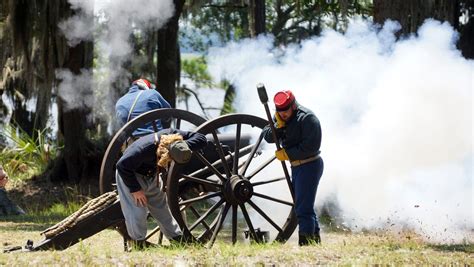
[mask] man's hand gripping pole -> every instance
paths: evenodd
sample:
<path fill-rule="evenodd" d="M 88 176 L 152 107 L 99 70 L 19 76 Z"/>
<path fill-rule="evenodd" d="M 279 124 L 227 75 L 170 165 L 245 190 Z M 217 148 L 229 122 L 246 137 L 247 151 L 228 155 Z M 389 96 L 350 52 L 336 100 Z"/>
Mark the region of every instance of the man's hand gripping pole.
<path fill-rule="evenodd" d="M 257 84 L 257 89 L 259 97 L 261 102 L 264 106 L 271 131 L 272 133 L 273 139 L 276 145 L 277 150 L 280 150 L 281 148 L 273 121 L 268 105 L 268 97 L 265 86 L 261 83 Z M 288 185 L 293 201 L 295 200 L 293 189 L 290 177 L 285 161 L 281 161 L 281 162 L 284 172 Z"/>

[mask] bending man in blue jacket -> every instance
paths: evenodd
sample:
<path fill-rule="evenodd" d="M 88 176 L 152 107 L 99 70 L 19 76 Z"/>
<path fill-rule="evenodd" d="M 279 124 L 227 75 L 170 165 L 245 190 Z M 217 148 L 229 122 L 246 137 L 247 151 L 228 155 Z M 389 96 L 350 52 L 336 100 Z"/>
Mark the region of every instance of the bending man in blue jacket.
<path fill-rule="evenodd" d="M 324 169 L 323 159 L 320 157 L 321 133 L 321 129 L 319 120 L 312 111 L 298 104 L 292 92 L 290 90 L 277 92 L 274 97 L 274 101 L 276 109 L 275 118 L 275 126 L 277 129 L 277 135 L 283 148 L 275 152 L 276 157 L 281 161 L 290 160 L 292 176 L 292 184 L 295 195 L 295 211 L 297 216 L 299 229 L 299 246 L 307 245 L 313 242 L 317 243 L 321 243 L 320 233 L 320 229 L 317 216 L 314 209 L 317 188 Z M 270 127 L 266 126 L 263 131 L 265 140 L 270 143 L 274 143 Z"/>
<path fill-rule="evenodd" d="M 135 242 L 132 243 L 139 248 L 145 247 L 150 244 L 144 240 L 147 232 L 147 216 L 149 211 L 153 217 L 157 220 L 161 231 L 169 240 L 180 241 L 182 237 L 182 233 L 176 221 L 171 214 L 169 208 L 165 192 L 162 189 L 162 183 L 159 176 L 160 171 L 168 168 L 173 159 L 176 163 L 183 164 L 190 160 L 192 152 L 200 149 L 206 146 L 207 140 L 205 136 L 199 133 L 170 129 L 165 129 L 155 133 L 146 135 L 138 139 L 129 146 L 117 163 L 116 181 L 120 200 L 121 208 L 124 215 L 127 231 L 129 235 Z"/>
<path fill-rule="evenodd" d="M 124 126 L 127 122 L 144 113 L 152 110 L 166 108 L 171 108 L 170 104 L 166 101 L 156 89 L 154 85 L 145 79 L 139 79 L 134 81 L 128 92 L 117 101 L 115 109 L 116 109 L 116 116 L 118 119 L 120 126 Z M 148 123 L 143 127 L 136 130 L 133 134 L 134 137 L 139 137 L 163 129 L 161 121 L 157 120 L 155 125 L 156 129 L 155 131 L 152 123 Z"/>

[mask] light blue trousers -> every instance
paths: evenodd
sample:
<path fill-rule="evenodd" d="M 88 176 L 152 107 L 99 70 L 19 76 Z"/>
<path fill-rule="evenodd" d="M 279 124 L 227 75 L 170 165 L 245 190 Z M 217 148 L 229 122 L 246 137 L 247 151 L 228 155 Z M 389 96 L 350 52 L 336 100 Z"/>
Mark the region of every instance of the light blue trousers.
<path fill-rule="evenodd" d="M 147 217 L 149 212 L 157 221 L 163 234 L 169 239 L 182 234 L 181 229 L 172 215 L 169 208 L 166 195 L 157 185 L 157 178 L 150 179 L 136 173 L 136 176 L 139 183 L 147 198 L 148 203 L 147 207 L 141 207 L 136 205 L 133 196 L 130 192 L 128 187 L 124 183 L 118 172 L 116 172 L 116 180 L 120 201 L 121 208 L 125 219 L 127 231 L 131 238 L 135 240 L 144 240 L 147 232 Z"/>

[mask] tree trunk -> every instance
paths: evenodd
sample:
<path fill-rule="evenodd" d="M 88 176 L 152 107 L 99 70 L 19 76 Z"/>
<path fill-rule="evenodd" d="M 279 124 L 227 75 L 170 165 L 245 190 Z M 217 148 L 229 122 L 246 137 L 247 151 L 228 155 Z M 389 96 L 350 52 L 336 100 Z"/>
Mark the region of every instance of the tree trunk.
<path fill-rule="evenodd" d="M 472 19 L 464 26 L 463 26 L 460 39 L 458 43 L 458 47 L 462 52 L 463 56 L 469 59 L 473 59 L 474 57 L 474 19 Z"/>
<path fill-rule="evenodd" d="M 167 23 L 164 28 L 160 29 L 158 32 L 158 48 L 157 79 L 157 88 L 164 98 L 169 102 L 172 107 L 176 107 L 176 94 L 177 82 L 179 79 L 180 74 L 179 61 L 180 55 L 178 42 L 179 18 L 182 12 L 183 7 L 185 0 L 174 0 L 175 12 L 172 18 Z"/>
<path fill-rule="evenodd" d="M 266 27 L 265 4 L 265 0 L 250 0 L 249 3 L 249 24 L 251 37 L 255 37 L 266 32 Z"/>
<path fill-rule="evenodd" d="M 8 34 L 2 34 L 2 44 L 1 59 L 3 68 L 1 87 L 5 89 L 7 95 L 13 102 L 13 119 L 26 131 L 31 134 L 34 129 L 41 129 L 45 127 L 51 106 L 52 90 L 56 83 L 55 73 L 57 68 L 65 68 L 75 75 L 81 74 L 82 69 L 91 69 L 93 56 L 92 49 L 92 42 L 83 42 L 74 47 L 68 47 L 66 39 L 57 27 L 59 22 L 72 16 L 75 12 L 67 0 L 9 0 L 7 4 L 4 0 L 0 7 L 2 18 L 7 12 L 9 16 L 7 25 Z M 69 179 L 78 183 L 87 173 L 89 165 L 95 162 L 90 157 L 98 154 L 87 138 L 86 131 L 91 111 L 91 107 L 69 108 L 65 106 L 65 99 L 58 98 L 58 140 L 65 146 L 54 166 L 52 180 L 60 180 Z M 92 94 L 92 88 L 84 89 L 84 85 L 79 85 L 81 90 L 72 91 L 82 94 L 79 98 Z M 29 112 L 33 107 L 26 107 L 27 103 L 33 98 L 37 99 L 35 112 Z"/>
<path fill-rule="evenodd" d="M 15 1 L 2 1 L 2 17 L 8 16 L 7 24 L 3 25 L 1 61 L 3 67 L 1 87 L 6 91 L 7 97 L 11 99 L 13 104 L 13 111 L 12 118 L 30 135 L 35 133 L 33 129 L 44 129 L 49 117 L 49 109 L 51 105 L 51 92 L 54 82 L 54 74 L 64 53 L 65 39 L 57 34 L 57 26 L 64 12 L 67 2 L 66 0 L 53 0 L 47 1 L 33 0 L 27 1 L 23 0 Z M 26 107 L 30 99 L 36 99 L 35 109 L 31 113 L 31 106 Z"/>
<path fill-rule="evenodd" d="M 459 7 L 458 0 L 418 0 L 414 1 L 400 0 L 373 0 L 374 12 L 374 22 L 382 24 L 388 19 L 399 21 L 402 27 L 401 34 L 415 33 L 427 18 L 431 18 L 443 21 L 448 21 L 453 27 L 457 28 L 459 19 L 458 13 Z"/>
<path fill-rule="evenodd" d="M 11 40 L 9 40 L 9 36 L 6 25 L 6 22 L 9 11 L 8 1 L 0 1 L 0 66 L 2 66 L 2 71 L 0 71 L 0 98 L 3 93 L 5 89 L 3 69 L 5 65 L 7 60 L 11 54 Z M 0 107 L 1 109 L 5 108 L 3 101 L 0 101 Z M 0 122 L 3 121 L 3 117 L 0 117 Z M 0 112 L 0 115 L 4 114 Z"/>
<path fill-rule="evenodd" d="M 22 0 L 16 1 L 10 0 L 8 4 L 9 10 L 9 17 L 7 22 L 8 32 L 11 36 L 10 40 L 12 49 L 8 59 L 4 68 L 4 84 L 7 95 L 12 101 L 13 105 L 12 110 L 12 119 L 24 130 L 31 135 L 33 132 L 33 125 L 31 113 L 27 110 L 27 101 L 31 98 L 34 87 L 32 80 L 32 70 L 30 60 L 31 55 L 33 51 L 31 47 L 32 39 L 32 30 L 35 24 L 35 16 L 31 16 L 37 11 L 33 2 Z"/>
<path fill-rule="evenodd" d="M 56 59 L 58 55 L 58 47 L 55 43 L 58 32 L 57 31 L 58 17 L 55 11 L 60 5 L 51 1 L 45 1 L 41 7 L 41 12 L 43 19 L 39 21 L 39 29 L 43 34 L 39 36 L 42 49 L 38 51 L 33 64 L 37 65 L 39 70 L 38 77 L 40 81 L 38 84 L 37 99 L 34 120 L 34 128 L 43 130 L 46 127 L 49 116 L 49 109 L 51 105 L 52 88 L 54 83 L 54 71 L 58 63 Z M 62 46 L 66 45 L 64 40 Z"/>
<path fill-rule="evenodd" d="M 85 106 L 74 108 L 68 107 L 66 100 L 58 96 L 58 112 L 59 140 L 63 140 L 64 148 L 61 155 L 57 158 L 51 178 L 53 180 L 63 180 L 68 179 L 73 182 L 78 183 L 86 176 L 88 168 L 88 162 L 89 152 L 92 146 L 90 142 L 87 138 L 86 131 L 89 126 L 88 118 L 91 112 L 90 106 Z M 93 51 L 93 43 L 83 41 L 75 46 L 69 48 L 62 67 L 68 70 L 74 75 L 80 75 L 83 70 L 92 69 Z M 92 88 L 83 85 L 80 85 L 76 88 L 71 89 L 82 97 L 92 95 Z"/>
<path fill-rule="evenodd" d="M 460 6 L 462 6 L 462 12 L 467 21 L 463 24 L 459 25 L 460 38 L 458 43 L 458 47 L 462 52 L 463 56 L 470 59 L 474 58 L 474 0 L 460 0 Z"/>

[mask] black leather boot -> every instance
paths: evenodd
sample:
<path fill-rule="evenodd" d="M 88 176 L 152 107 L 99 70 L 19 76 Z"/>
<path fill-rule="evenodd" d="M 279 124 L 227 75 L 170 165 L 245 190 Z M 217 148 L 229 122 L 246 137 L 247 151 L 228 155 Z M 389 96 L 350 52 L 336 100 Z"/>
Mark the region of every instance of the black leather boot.
<path fill-rule="evenodd" d="M 317 244 L 321 244 L 321 241 L 320 232 L 318 231 L 314 233 L 313 236 L 312 240 Z"/>
<path fill-rule="evenodd" d="M 300 233 L 299 235 L 299 239 L 298 242 L 299 246 L 305 246 L 310 245 L 311 239 L 311 235 L 305 234 Z"/>
<path fill-rule="evenodd" d="M 132 250 L 144 250 L 150 248 L 156 248 L 160 246 L 156 244 L 154 244 L 145 240 L 130 240 L 128 243 L 129 249 Z"/>

